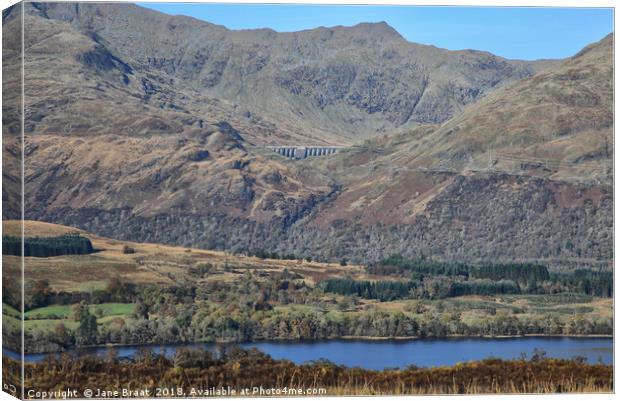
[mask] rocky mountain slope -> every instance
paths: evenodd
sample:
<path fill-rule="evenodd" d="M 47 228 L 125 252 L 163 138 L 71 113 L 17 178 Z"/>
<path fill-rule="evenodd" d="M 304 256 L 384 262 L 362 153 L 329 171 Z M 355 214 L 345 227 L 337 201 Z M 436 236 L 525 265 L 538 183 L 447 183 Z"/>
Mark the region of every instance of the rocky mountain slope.
<path fill-rule="evenodd" d="M 438 166 L 459 170 L 487 168 L 490 162 L 494 170 L 514 172 L 529 170 L 530 174 L 566 179 L 593 177 L 604 179 L 610 175 L 613 150 L 613 61 L 610 55 L 613 50 L 613 36 L 610 34 L 599 42 L 588 47 L 557 67 L 497 90 L 443 125 L 421 141 L 414 139 L 409 147 L 398 149 L 407 160 L 401 159 L 401 163 Z"/>
<path fill-rule="evenodd" d="M 481 174 L 540 178 L 595 187 L 612 185 L 613 174 L 613 36 L 609 35 L 558 66 L 498 90 L 473 105 L 460 115 L 439 126 L 423 126 L 370 141 L 334 158 L 322 161 L 324 171 L 337 171 L 339 180 L 347 186 L 343 200 L 360 207 L 337 207 L 341 216 L 347 215 L 344 210 L 357 211 L 368 221 L 379 221 L 370 217 L 372 210 L 385 221 L 384 209 L 392 213 L 394 222 L 412 218 L 422 207 L 425 192 L 433 197 L 447 182 L 448 177 L 459 175 L 471 176 Z"/>
<path fill-rule="evenodd" d="M 81 53 L 81 61 L 100 70 L 116 71 L 119 90 L 144 89 L 145 95 L 160 94 L 159 105 L 165 108 L 190 108 L 186 103 L 204 103 L 203 97 L 243 106 L 243 113 L 271 116 L 282 130 L 303 126 L 306 142 L 312 141 L 311 132 L 316 129 L 328 132 L 331 143 L 349 143 L 396 127 L 442 122 L 455 115 L 489 91 L 514 80 L 529 76 L 540 69 L 549 66 L 550 62 L 528 62 L 508 60 L 480 51 L 450 51 L 408 42 L 386 23 L 362 24 L 352 27 L 321 28 L 293 33 L 278 33 L 267 29 L 235 31 L 184 16 L 172 16 L 127 4 L 33 3 L 28 13 L 51 22 L 65 22 L 92 41 Z M 258 140 L 269 141 L 261 134 Z M 138 72 L 149 72 L 141 77 Z"/>
<path fill-rule="evenodd" d="M 409 43 L 383 23 L 281 34 L 266 30 L 237 32 L 186 17 L 172 17 L 128 5 L 59 3 L 27 4 L 25 154 L 26 218 L 70 225 L 113 238 L 239 251 L 259 248 L 321 259 L 375 260 L 393 253 L 459 260 L 542 260 L 559 266 L 606 265 L 613 256 L 613 196 L 611 187 L 613 40 L 610 36 L 563 62 L 529 63 L 505 60 L 486 53 L 471 51 L 453 52 Z M 331 157 L 289 161 L 254 144 L 356 144 Z M 18 173 L 5 167 L 4 218 L 17 218 Z M 5 140 L 3 152 L 5 166 L 18 166 L 19 145 Z M 17 32 L 19 20 L 12 12 L 3 14 L 5 38 Z M 5 69 L 19 65 L 19 52 L 6 52 Z M 16 115 L 5 120 L 3 137 L 20 125 Z M 6 104 L 20 104 L 19 91 L 6 91 Z"/>
<path fill-rule="evenodd" d="M 302 129 L 276 117 L 266 119 L 250 112 L 247 108 L 182 87 L 177 79 L 129 60 L 123 60 L 109 50 L 94 33 L 79 30 L 66 22 L 38 16 L 37 3 L 29 3 L 26 7 L 25 23 L 28 27 L 25 33 L 25 94 L 27 110 L 25 134 L 62 134 L 75 136 L 115 134 L 136 136 L 201 132 L 209 126 L 224 122 L 242 132 L 247 143 L 261 143 L 309 140 L 318 144 L 326 144 L 325 133 L 312 128 Z M 20 20 L 9 13 L 5 18 L 5 30 L 9 35 L 16 31 Z M 21 53 L 17 53 L 15 58 L 7 57 L 6 64 L 19 64 Z M 19 38 L 15 37 L 13 43 L 19 43 Z"/>

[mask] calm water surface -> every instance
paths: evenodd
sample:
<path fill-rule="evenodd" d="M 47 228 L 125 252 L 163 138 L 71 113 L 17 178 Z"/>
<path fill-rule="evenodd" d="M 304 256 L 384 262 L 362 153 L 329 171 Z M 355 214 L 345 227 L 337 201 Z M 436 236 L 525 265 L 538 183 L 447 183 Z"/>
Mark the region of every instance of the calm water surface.
<path fill-rule="evenodd" d="M 303 363 L 323 358 L 342 365 L 380 370 L 386 368 L 414 365 L 424 367 L 451 365 L 462 362 L 493 357 L 504 359 L 519 359 L 524 353 L 529 359 L 535 349 L 544 350 L 548 357 L 569 359 L 578 356 L 586 357 L 589 364 L 601 361 L 606 364 L 613 364 L 613 338 L 535 337 L 498 339 L 468 338 L 433 339 L 393 341 L 335 340 L 311 342 L 264 342 L 239 344 L 246 348 L 255 347 L 277 359 L 288 359 L 296 363 Z M 212 350 L 217 348 L 212 344 L 193 344 L 189 345 L 155 346 L 123 346 L 115 347 L 120 358 L 132 358 L 140 349 L 149 349 L 154 352 L 171 356 L 179 348 L 202 348 Z M 108 346 L 68 351 L 72 354 L 94 354 L 104 356 L 108 353 Z M 26 361 L 36 362 L 44 358 L 46 354 L 26 354 Z M 5 355 L 18 359 L 20 355 L 7 349 L 2 349 Z"/>

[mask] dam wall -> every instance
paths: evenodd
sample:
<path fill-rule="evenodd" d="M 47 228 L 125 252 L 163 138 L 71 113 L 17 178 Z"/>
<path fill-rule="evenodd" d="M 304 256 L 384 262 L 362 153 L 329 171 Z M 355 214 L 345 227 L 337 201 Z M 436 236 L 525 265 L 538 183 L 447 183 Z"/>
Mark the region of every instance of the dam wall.
<path fill-rule="evenodd" d="M 325 156 L 336 153 L 345 147 L 338 146 L 268 146 L 266 147 L 286 158 L 299 160 L 311 157 L 318 157 Z"/>

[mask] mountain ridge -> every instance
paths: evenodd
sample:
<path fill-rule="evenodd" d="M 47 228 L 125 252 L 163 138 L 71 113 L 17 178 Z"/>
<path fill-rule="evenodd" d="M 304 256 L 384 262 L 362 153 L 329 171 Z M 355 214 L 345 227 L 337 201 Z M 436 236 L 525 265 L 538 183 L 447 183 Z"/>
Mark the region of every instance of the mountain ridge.
<path fill-rule="evenodd" d="M 321 28 L 289 33 L 279 33 L 268 30 L 236 31 L 189 17 L 170 16 L 131 5 L 126 7 L 112 4 L 87 4 L 76 6 L 68 3 L 34 5 L 32 13 L 67 22 L 80 31 L 96 37 L 115 55 L 138 68 L 158 71 L 176 79 L 175 84 L 220 99 L 243 105 L 265 115 L 277 115 L 305 128 L 316 127 L 345 142 L 355 141 L 405 125 L 441 122 L 458 113 L 467 105 L 494 88 L 537 72 L 539 66 L 548 66 L 549 62 L 540 63 L 508 60 L 486 52 L 452 51 L 408 42 L 387 24 L 375 23 L 359 24 L 353 27 Z"/>

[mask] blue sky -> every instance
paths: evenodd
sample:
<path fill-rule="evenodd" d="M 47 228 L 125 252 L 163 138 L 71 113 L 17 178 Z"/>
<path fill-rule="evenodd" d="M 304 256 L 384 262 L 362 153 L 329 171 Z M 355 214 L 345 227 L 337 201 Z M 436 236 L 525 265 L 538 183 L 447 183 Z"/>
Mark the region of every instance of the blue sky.
<path fill-rule="evenodd" d="M 319 26 L 354 25 L 361 22 L 387 22 L 409 41 L 455 50 L 462 49 L 472 49 L 485 50 L 504 57 L 518 59 L 561 58 L 571 56 L 588 44 L 599 40 L 613 30 L 613 8 L 556 8 L 466 7 L 372 6 L 288 5 L 198 4 L 166 3 L 139 3 L 139 5 L 174 15 L 186 15 L 225 26 L 230 29 L 270 28 L 282 32 L 314 28 Z"/>

